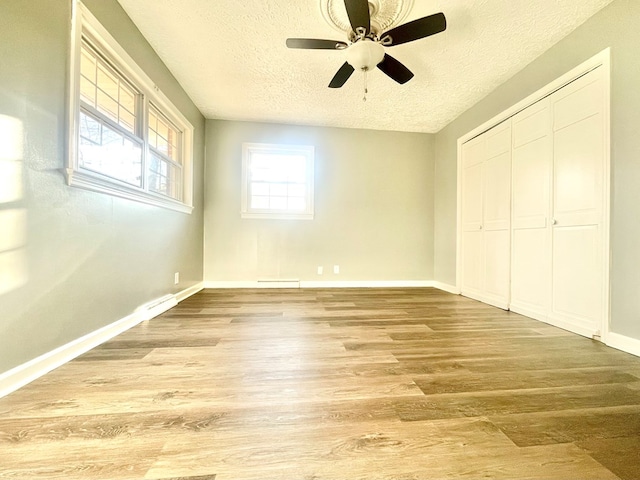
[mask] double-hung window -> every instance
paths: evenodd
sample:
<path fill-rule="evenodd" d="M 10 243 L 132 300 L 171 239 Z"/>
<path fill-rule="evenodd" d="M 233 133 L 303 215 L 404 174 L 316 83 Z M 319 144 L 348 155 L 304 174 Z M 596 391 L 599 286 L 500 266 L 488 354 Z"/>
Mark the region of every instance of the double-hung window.
<path fill-rule="evenodd" d="M 243 148 L 241 218 L 303 219 L 313 219 L 314 211 L 313 183 L 314 179 L 314 146 L 244 143 Z"/>
<path fill-rule="evenodd" d="M 185 212 L 192 211 L 191 152 L 192 148 L 193 128 L 182 114 L 162 93 L 88 10 L 78 1 L 75 11 L 74 30 L 72 36 L 72 64 L 69 115 L 70 130 L 67 181 L 71 185 Z"/>

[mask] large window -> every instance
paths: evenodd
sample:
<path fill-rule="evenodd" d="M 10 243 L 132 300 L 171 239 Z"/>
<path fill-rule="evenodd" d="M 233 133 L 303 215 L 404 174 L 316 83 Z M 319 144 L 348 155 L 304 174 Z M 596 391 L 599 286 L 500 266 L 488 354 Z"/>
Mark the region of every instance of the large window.
<path fill-rule="evenodd" d="M 175 106 L 171 103 L 84 6 L 78 2 L 75 13 L 70 94 L 70 124 L 69 157 L 67 172 L 68 184 L 186 212 L 191 212 L 191 148 L 193 128 Z"/>
<path fill-rule="evenodd" d="M 241 217 L 246 218 L 268 218 L 313 219 L 313 202 L 314 147 L 309 146 L 261 144 L 247 143 L 243 145 L 242 204 Z"/>

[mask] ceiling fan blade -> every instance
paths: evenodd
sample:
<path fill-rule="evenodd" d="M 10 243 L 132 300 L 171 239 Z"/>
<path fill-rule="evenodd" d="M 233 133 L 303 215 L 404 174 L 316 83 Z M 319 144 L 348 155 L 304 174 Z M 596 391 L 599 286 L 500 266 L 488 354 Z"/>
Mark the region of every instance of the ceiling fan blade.
<path fill-rule="evenodd" d="M 414 77 L 413 73 L 399 61 L 387 54 L 385 54 L 383 61 L 378 64 L 377 67 L 391 78 L 400 84 L 405 84 Z"/>
<path fill-rule="evenodd" d="M 370 19 L 369 4 L 368 0 L 344 0 L 345 5 L 347 12 L 353 31 L 357 33 L 357 28 L 362 26 L 366 31 L 367 36 L 370 32 Z"/>
<path fill-rule="evenodd" d="M 441 32 L 446 29 L 446 19 L 443 13 L 439 13 L 415 20 L 399 26 L 392 29 L 382 35 L 382 42 L 388 35 L 392 40 L 388 46 L 393 46 L 409 42 L 430 36 Z"/>
<path fill-rule="evenodd" d="M 329 84 L 329 88 L 339 88 L 343 86 L 353 73 L 355 71 L 354 67 L 347 62 L 345 62 L 335 75 Z"/>
<path fill-rule="evenodd" d="M 347 43 L 340 41 L 317 39 L 295 38 L 287 38 L 286 43 L 287 47 L 297 49 L 317 49 L 338 50 L 342 50 L 348 47 Z"/>

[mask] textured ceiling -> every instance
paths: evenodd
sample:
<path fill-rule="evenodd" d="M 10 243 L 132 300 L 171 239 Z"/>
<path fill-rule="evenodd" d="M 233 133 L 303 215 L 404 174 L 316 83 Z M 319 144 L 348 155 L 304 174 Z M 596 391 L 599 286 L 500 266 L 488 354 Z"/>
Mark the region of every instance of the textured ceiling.
<path fill-rule="evenodd" d="M 415 73 L 415 78 L 405 85 L 398 85 L 378 70 L 368 73 L 368 101 L 363 102 L 364 74 L 356 72 L 342 89 L 330 89 L 326 86 L 345 59 L 345 51 L 295 50 L 285 48 L 286 37 L 321 38 L 347 40 L 324 20 L 319 0 L 118 0 L 129 15 L 205 116 L 213 118 L 434 133 L 438 131 L 613 0 L 417 0 L 404 22 L 442 11 L 447 16 L 448 28 L 444 33 L 386 50 Z"/>

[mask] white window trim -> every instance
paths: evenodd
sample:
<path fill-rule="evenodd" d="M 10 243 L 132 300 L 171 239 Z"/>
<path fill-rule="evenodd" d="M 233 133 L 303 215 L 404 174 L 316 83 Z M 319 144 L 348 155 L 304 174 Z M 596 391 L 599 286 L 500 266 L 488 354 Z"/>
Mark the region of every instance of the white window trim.
<path fill-rule="evenodd" d="M 190 214 L 193 210 L 193 144 L 194 128 L 186 118 L 160 90 L 155 84 L 84 5 L 79 1 L 73 1 L 72 16 L 70 62 L 70 76 L 68 98 L 68 128 L 67 163 L 64 171 L 68 185 Z M 147 107 L 149 102 L 153 103 L 173 122 L 180 127 L 182 134 L 182 152 L 183 172 L 182 201 L 133 186 L 104 175 L 80 168 L 78 152 L 80 101 L 80 56 L 83 32 L 85 32 L 98 42 L 101 50 L 116 61 L 129 81 L 133 82 L 143 95 L 144 107 L 141 113 L 145 117 L 142 135 L 144 142 L 145 158 L 149 158 L 147 135 Z M 144 176 L 148 174 L 145 167 Z"/>
<path fill-rule="evenodd" d="M 241 213 L 241 218 L 246 219 L 283 219 L 306 220 L 313 220 L 314 216 L 314 162 L 315 150 L 313 146 L 303 145 L 273 144 L 253 143 L 243 143 L 242 158 Z M 306 189 L 307 208 L 305 212 L 300 213 L 272 210 L 260 212 L 251 210 L 249 199 L 249 189 L 248 164 L 251 153 L 258 151 L 273 152 L 275 151 L 301 154 L 305 157 L 307 164 Z"/>

